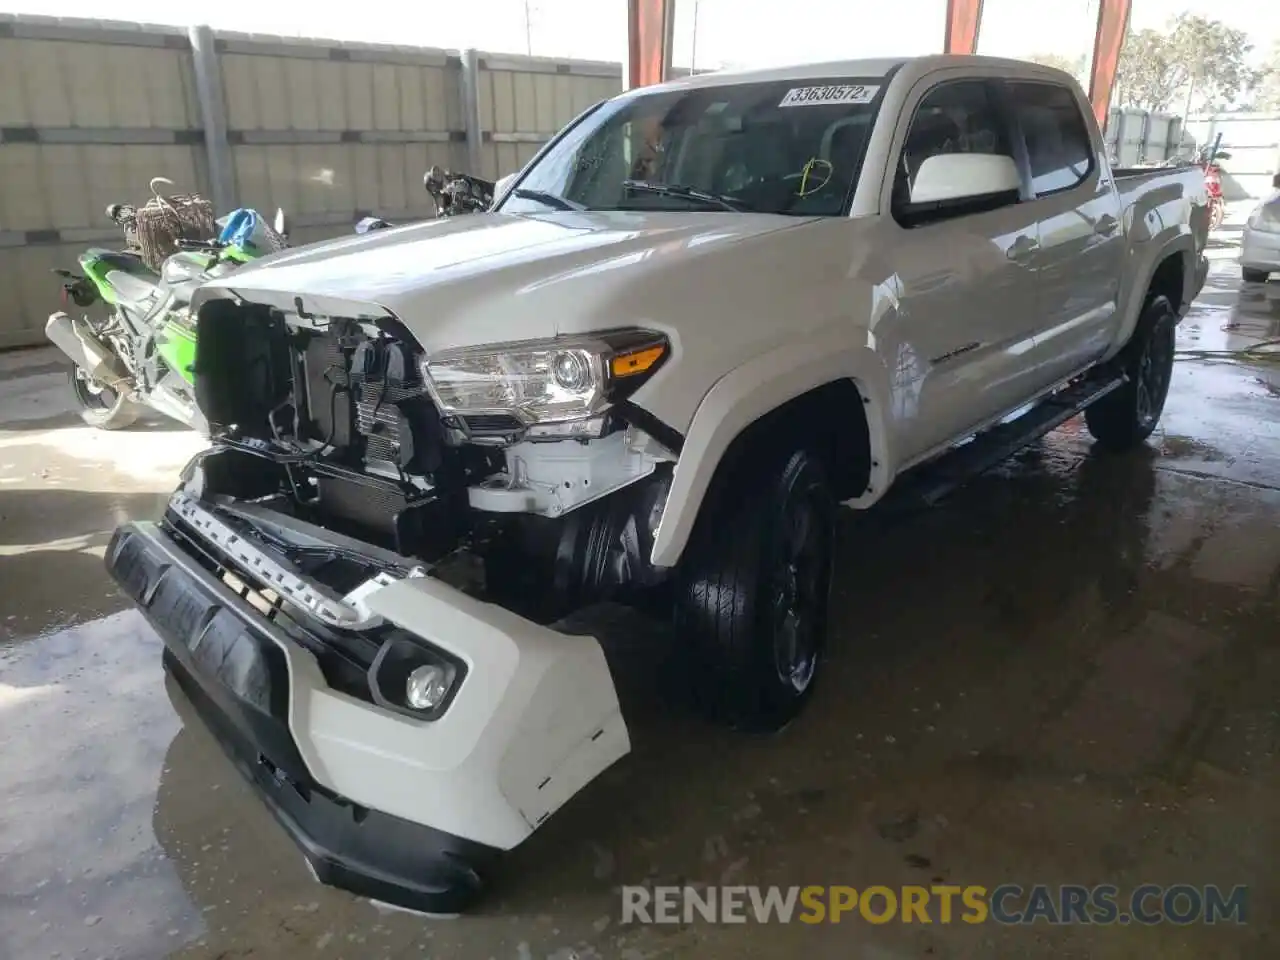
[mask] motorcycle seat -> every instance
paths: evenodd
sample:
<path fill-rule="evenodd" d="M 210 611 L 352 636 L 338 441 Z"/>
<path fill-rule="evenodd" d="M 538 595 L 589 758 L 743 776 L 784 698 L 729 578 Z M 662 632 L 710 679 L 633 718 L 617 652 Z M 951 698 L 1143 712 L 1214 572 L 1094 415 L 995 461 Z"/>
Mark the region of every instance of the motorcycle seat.
<path fill-rule="evenodd" d="M 157 275 L 143 261 L 139 255 L 131 252 L 110 250 L 102 248 L 89 248 L 81 258 L 83 260 L 95 260 L 104 263 L 110 270 L 153 277 Z"/>
<path fill-rule="evenodd" d="M 106 275 L 106 280 L 116 292 L 121 300 L 138 304 L 155 297 L 159 292 L 156 280 L 139 276 L 121 269 L 110 269 Z"/>

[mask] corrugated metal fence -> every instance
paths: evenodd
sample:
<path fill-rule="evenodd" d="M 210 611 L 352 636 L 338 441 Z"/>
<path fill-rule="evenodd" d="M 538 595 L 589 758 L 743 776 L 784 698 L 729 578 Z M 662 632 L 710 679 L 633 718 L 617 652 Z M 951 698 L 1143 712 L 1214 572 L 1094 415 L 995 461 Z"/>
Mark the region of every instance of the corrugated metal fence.
<path fill-rule="evenodd" d="M 295 39 L 125 23 L 0 15 L 0 348 L 42 343 L 44 318 L 59 304 L 53 267 L 74 267 L 77 255 L 89 245 L 118 246 L 122 238 L 103 212 L 110 202 L 145 200 L 150 178 L 165 175 L 179 191 L 197 190 L 215 202 L 221 213 L 239 204 L 270 212 L 281 205 L 291 214 L 296 242 L 307 242 L 344 233 L 365 212 L 406 219 L 430 213 L 431 203 L 420 182 L 430 165 L 473 170 L 492 178 L 516 170 L 557 130 L 584 108 L 621 90 L 620 65 L 409 47 Z"/>
<path fill-rule="evenodd" d="M 1118 165 L 1127 167 L 1159 163 L 1172 156 L 1178 151 L 1183 135 L 1181 118 L 1132 108 L 1110 110 L 1104 137 L 1109 155 Z"/>

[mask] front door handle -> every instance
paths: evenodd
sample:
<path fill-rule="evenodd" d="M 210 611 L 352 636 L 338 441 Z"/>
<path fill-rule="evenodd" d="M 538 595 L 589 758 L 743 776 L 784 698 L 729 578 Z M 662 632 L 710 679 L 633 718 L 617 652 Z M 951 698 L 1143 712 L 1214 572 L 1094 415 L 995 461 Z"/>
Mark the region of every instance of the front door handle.
<path fill-rule="evenodd" d="M 1026 263 L 1040 248 L 1040 244 L 1035 238 L 1025 234 L 1018 237 L 1005 252 L 1008 259 L 1017 263 Z"/>
<path fill-rule="evenodd" d="M 1108 214 L 1104 214 L 1095 221 L 1094 228 L 1095 234 L 1102 236 L 1110 236 L 1114 234 L 1119 225 L 1118 219 Z"/>

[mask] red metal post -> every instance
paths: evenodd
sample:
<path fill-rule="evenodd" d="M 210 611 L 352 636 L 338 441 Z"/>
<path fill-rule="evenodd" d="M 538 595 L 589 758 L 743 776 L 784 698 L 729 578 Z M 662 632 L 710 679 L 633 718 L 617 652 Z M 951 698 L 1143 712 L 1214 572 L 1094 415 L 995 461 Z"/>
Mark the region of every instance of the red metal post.
<path fill-rule="evenodd" d="M 944 52 L 950 54 L 972 55 L 976 52 L 977 40 L 980 28 L 983 4 L 982 0 L 947 0 Z"/>
<path fill-rule="evenodd" d="M 628 39 L 626 68 L 623 79 L 627 89 L 663 82 L 667 78 L 670 68 L 672 30 L 675 0 L 627 0 L 627 23 Z"/>
<path fill-rule="evenodd" d="M 1100 0 L 1090 79 L 1089 96 L 1100 128 L 1105 129 L 1120 56 L 1128 25 L 1132 0 Z"/>

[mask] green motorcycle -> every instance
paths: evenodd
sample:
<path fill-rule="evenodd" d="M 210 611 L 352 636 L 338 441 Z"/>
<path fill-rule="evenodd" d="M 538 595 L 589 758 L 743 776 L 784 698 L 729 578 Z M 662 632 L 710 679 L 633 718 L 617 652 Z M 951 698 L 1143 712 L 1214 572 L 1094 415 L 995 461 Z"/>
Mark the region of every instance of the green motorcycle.
<path fill-rule="evenodd" d="M 288 227 L 282 210 L 277 212 L 274 226 L 266 224 L 256 212 L 242 208 L 216 222 L 221 229 L 215 239 L 172 238 L 178 250 L 153 268 L 137 243 L 138 211 L 130 204 L 113 204 L 106 213 L 134 243 L 122 251 L 91 247 L 78 257 L 80 272 L 54 270 L 63 280 L 63 301 L 85 309 L 101 303 L 106 316 L 51 314 L 46 325 L 46 336 L 74 362 L 69 381 L 81 418 L 88 425 L 111 431 L 131 425 L 147 406 L 207 434 L 207 429 L 194 397 L 195 320 L 190 311 L 191 296 L 199 285 L 287 245 Z"/>

